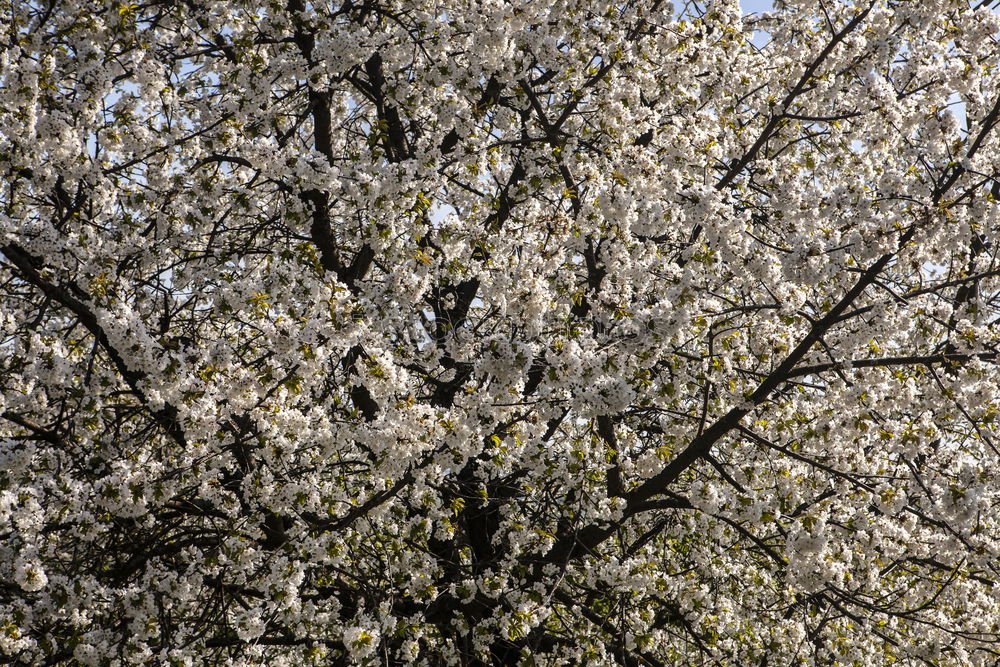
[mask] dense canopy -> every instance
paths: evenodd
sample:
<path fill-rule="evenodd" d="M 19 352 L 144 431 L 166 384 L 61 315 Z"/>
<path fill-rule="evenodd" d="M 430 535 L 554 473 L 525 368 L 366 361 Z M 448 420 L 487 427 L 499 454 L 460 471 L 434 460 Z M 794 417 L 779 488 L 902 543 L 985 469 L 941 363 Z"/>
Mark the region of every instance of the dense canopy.
<path fill-rule="evenodd" d="M 745 15 L 737 1 L 566 0 L 3 0 L 0 16 L 0 660 L 21 663 L 593 665 L 992 664 L 1000 653 L 1000 433 L 1000 325 L 1000 3 L 992 0 L 787 0 L 766 13 Z"/>

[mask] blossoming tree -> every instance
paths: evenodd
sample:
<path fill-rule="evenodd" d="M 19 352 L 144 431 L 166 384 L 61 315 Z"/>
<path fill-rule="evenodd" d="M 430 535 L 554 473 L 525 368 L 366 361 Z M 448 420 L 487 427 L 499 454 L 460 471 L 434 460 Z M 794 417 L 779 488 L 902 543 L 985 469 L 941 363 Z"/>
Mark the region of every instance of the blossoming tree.
<path fill-rule="evenodd" d="M 5 0 L 0 34 L 0 656 L 15 663 L 368 664 L 987 664 L 1000 653 L 1000 452 L 997 448 L 1000 186 L 1000 19 L 991 0 L 787 0 L 767 14 L 744 16 L 736 0 L 671 5 L 661 0 L 148 0 Z"/>

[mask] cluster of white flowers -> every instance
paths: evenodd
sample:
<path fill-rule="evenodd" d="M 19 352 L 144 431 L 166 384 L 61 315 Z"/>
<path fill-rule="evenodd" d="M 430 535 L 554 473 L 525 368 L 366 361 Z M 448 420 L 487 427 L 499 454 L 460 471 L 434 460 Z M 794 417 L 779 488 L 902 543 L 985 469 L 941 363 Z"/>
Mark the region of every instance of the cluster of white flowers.
<path fill-rule="evenodd" d="M 23 557 L 19 557 L 14 564 L 14 582 L 23 590 L 29 592 L 36 592 L 42 590 L 49 581 L 40 563 L 37 559 L 27 559 Z"/>

